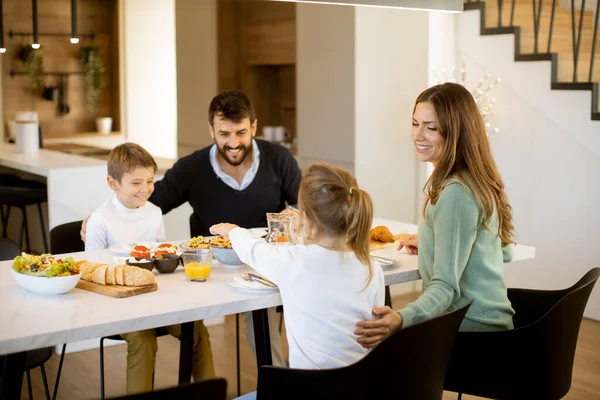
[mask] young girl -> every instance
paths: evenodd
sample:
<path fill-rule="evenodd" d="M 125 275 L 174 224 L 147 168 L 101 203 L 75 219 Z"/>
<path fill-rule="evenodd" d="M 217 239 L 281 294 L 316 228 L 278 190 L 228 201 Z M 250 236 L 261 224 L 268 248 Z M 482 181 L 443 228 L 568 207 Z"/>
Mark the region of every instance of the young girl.
<path fill-rule="evenodd" d="M 277 284 L 280 290 L 285 311 L 284 315 L 289 347 L 290 368 L 309 369 L 336 368 L 348 365 L 361 359 L 368 351 L 357 342 L 357 336 L 353 334 L 356 320 L 371 319 L 372 308 L 384 305 L 384 277 L 380 266 L 371 260 L 369 252 L 369 236 L 373 215 L 372 203 L 369 194 L 358 187 L 357 182 L 348 171 L 323 163 L 317 163 L 308 168 L 300 186 L 299 196 L 300 230 L 304 239 L 304 244 L 270 244 L 261 239 L 255 239 L 249 231 L 227 223 L 218 224 L 209 228 L 212 234 L 229 235 L 233 247 L 240 259 Z"/>

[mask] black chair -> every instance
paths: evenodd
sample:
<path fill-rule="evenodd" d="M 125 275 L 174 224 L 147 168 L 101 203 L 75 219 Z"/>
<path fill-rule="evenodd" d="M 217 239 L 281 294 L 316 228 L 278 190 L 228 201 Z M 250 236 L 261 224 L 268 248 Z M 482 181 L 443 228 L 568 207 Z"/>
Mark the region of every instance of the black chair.
<path fill-rule="evenodd" d="M 557 290 L 508 289 L 508 296 L 516 313 L 514 317 L 515 330 L 492 332 L 461 332 L 457 335 L 455 345 L 450 360 L 445 383 L 445 390 L 461 393 L 496 399 L 560 399 L 570 390 L 575 351 L 583 313 L 592 290 L 600 274 L 600 268 L 593 268 L 569 289 Z"/>
<path fill-rule="evenodd" d="M 48 246 L 44 221 L 41 203 L 47 202 L 47 188 L 45 184 L 30 180 L 25 180 L 15 176 L 10 176 L 4 175 L 0 180 L 0 216 L 2 219 L 3 229 L 2 236 L 7 238 L 7 227 L 12 207 L 20 208 L 21 212 L 21 223 L 19 237 L 19 247 L 23 249 L 23 239 L 25 236 L 26 248 L 27 252 L 31 252 L 30 239 L 26 209 L 29 205 L 37 205 L 40 221 L 42 235 L 44 246 L 44 251 L 48 253 Z M 4 209 L 6 205 L 6 212 Z"/>
<path fill-rule="evenodd" d="M 288 369 L 266 366 L 260 368 L 258 376 L 257 400 L 284 399 L 384 399 L 393 394 L 396 398 L 415 399 L 442 399 L 444 380 L 448 361 L 457 331 L 471 303 L 464 307 L 437 317 L 394 332 L 369 353 L 361 360 L 349 366 L 335 369 L 311 370 Z"/>
<path fill-rule="evenodd" d="M 207 400 L 225 400 L 227 393 L 227 381 L 223 378 L 215 378 L 194 383 L 182 385 L 171 388 L 163 389 L 151 392 L 129 395 L 121 397 L 113 398 L 113 400 L 169 400 L 173 399 L 182 400 L 194 400 L 198 399 Z"/>
<path fill-rule="evenodd" d="M 50 247 L 53 254 L 60 254 L 84 251 L 85 245 L 80 236 L 81 225 L 83 221 L 76 221 L 74 222 L 67 223 L 54 227 L 50 232 Z"/>
<path fill-rule="evenodd" d="M 53 348 L 51 347 L 44 348 L 28 351 L 26 352 L 25 373 L 26 373 L 29 398 L 33 399 L 30 371 L 35 368 L 39 367 L 41 371 L 46 398 L 50 400 L 50 395 L 46 372 L 44 365 L 52 356 Z M 0 237 L 0 261 L 10 260 L 17 256 L 21 253 L 19 246 L 12 241 L 6 238 Z M 4 369 L 5 361 L 5 357 L 0 355 L 0 364 Z M 54 393 L 56 393 L 58 386 L 58 379 L 56 380 Z M 1 371 L 2 373 L 0 377 L 4 375 L 4 371 Z"/>

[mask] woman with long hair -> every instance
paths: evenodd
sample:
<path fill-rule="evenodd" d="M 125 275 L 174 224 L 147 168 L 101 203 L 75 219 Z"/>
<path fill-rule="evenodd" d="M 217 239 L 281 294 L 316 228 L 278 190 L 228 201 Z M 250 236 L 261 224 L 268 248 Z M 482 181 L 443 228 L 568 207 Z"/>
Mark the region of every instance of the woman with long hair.
<path fill-rule="evenodd" d="M 483 120 L 472 96 L 463 86 L 451 82 L 428 88 L 417 97 L 411 123 L 417 161 L 433 163 L 434 170 L 424 187 L 425 199 L 417 234 L 413 239 L 400 242 L 399 249 L 406 247 L 409 253 L 418 253 L 419 270 L 423 283 L 423 294 L 415 301 L 397 312 L 388 307 L 375 308 L 372 313 L 380 319 L 357 322 L 358 341 L 365 347 L 373 347 L 392 331 L 439 315 L 461 307 L 474 300 L 460 328 L 464 331 L 504 330 L 512 328 L 514 311 L 508 299 L 503 273 L 503 262 L 512 259 L 513 230 L 512 211 L 505 192 L 504 184 L 492 155 Z"/>

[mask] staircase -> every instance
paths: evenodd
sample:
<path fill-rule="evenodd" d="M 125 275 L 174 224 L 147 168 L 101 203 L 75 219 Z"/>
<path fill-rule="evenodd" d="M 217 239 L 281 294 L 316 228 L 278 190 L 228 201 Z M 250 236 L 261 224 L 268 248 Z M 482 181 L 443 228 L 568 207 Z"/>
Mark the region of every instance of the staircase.
<path fill-rule="evenodd" d="M 481 10 L 481 35 L 496 35 L 512 33 L 515 37 L 515 61 L 552 61 L 551 88 L 555 90 L 579 90 L 590 91 L 592 97 L 591 108 L 591 120 L 600 120 L 599 98 L 600 66 L 600 19 L 595 12 L 576 7 L 560 8 L 561 0 L 466 0 L 464 10 Z M 600 8 L 600 1 L 596 8 Z"/>

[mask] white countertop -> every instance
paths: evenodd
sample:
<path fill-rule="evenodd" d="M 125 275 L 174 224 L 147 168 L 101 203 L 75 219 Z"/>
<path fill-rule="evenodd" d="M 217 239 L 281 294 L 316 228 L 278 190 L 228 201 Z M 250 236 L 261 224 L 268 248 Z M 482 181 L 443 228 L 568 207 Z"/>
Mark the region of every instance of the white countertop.
<path fill-rule="evenodd" d="M 0 142 L 0 165 L 17 170 L 27 172 L 36 175 L 48 177 L 51 170 L 91 167 L 105 167 L 107 162 L 93 158 L 63 153 L 56 151 L 40 149 L 38 153 L 32 154 L 17 153 L 15 144 Z"/>
<path fill-rule="evenodd" d="M 241 292 L 228 285 L 227 281 L 250 267 L 226 268 L 215 259 L 210 279 L 205 282 L 190 282 L 181 267 L 171 274 L 157 274 L 158 291 L 122 299 L 114 298 L 76 288 L 66 294 L 57 296 L 46 296 L 28 292 L 16 283 L 10 271 L 12 261 L 0 262 L 0 349 L 0 355 L 127 332 L 237 313 L 280 305 L 281 301 L 279 293 L 258 294 Z M 398 265 L 384 269 L 386 285 L 420 280 L 417 263 L 419 257 L 390 249 L 383 249 L 376 253 L 390 255 L 400 260 Z M 113 254 L 106 249 L 72 254 L 76 260 L 87 260 L 112 263 Z M 393 232 L 415 233 L 417 226 L 376 218 L 374 225 L 386 224 Z M 535 256 L 535 249 L 524 246 L 516 246 L 513 262 Z"/>

